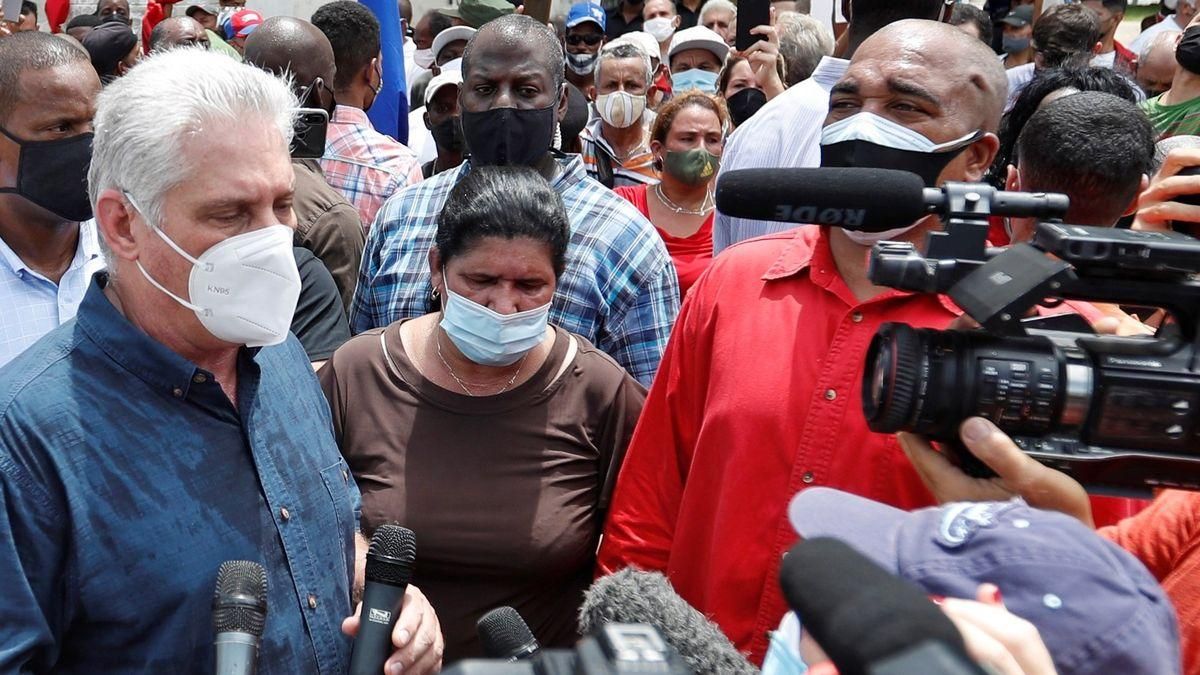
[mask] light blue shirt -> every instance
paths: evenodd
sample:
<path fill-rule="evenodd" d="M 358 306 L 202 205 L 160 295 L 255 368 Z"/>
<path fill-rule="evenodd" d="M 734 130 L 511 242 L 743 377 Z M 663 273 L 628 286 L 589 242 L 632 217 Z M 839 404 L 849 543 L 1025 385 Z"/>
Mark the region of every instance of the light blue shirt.
<path fill-rule="evenodd" d="M 90 220 L 80 224 L 80 234 L 75 256 L 58 285 L 32 269 L 0 238 L 0 367 L 7 363 L 51 330 L 74 317 L 93 274 L 105 268 L 94 220 Z"/>

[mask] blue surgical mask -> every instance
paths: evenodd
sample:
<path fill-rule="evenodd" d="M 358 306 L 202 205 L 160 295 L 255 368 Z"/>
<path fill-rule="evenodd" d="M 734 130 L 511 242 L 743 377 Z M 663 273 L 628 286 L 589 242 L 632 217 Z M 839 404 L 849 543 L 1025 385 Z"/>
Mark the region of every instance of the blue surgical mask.
<path fill-rule="evenodd" d="M 545 339 L 550 303 L 537 308 L 512 314 L 501 314 L 461 296 L 450 289 L 443 272 L 445 303 L 440 326 L 463 355 L 474 363 L 487 366 L 500 367 L 511 365 L 520 359 Z"/>
<path fill-rule="evenodd" d="M 761 671 L 763 675 L 802 675 L 808 671 L 808 667 L 800 656 L 798 645 L 798 628 L 795 633 L 781 628 L 781 630 L 768 632 L 769 646 L 764 659 Z"/>
<path fill-rule="evenodd" d="M 673 74 L 671 78 L 673 94 L 678 94 L 691 89 L 698 89 L 704 93 L 715 94 L 718 75 L 713 72 L 696 69 L 692 69 Z"/>

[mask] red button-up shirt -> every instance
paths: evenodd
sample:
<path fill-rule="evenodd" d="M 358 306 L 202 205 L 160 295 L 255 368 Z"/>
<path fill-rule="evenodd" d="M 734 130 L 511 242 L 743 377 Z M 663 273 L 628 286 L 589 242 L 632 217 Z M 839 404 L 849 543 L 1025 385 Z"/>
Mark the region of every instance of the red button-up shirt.
<path fill-rule="evenodd" d="M 814 484 L 835 487 L 908 510 L 935 503 L 892 436 L 870 432 L 862 412 L 861 379 L 867 347 L 882 322 L 903 321 L 915 326 L 945 328 L 961 311 L 945 297 L 889 290 L 868 301 L 859 301 L 838 273 L 824 229 L 811 226 L 742 243 L 717 258 L 687 296 L 621 470 L 599 555 L 599 571 L 604 574 L 630 565 L 664 572 L 684 599 L 717 622 L 734 643 L 760 663 L 767 647 L 767 631 L 775 628 L 787 607 L 777 584 L 781 556 L 798 539 L 785 514 L 790 497 Z M 1129 506 L 1112 515 L 1124 515 L 1136 510 Z"/>

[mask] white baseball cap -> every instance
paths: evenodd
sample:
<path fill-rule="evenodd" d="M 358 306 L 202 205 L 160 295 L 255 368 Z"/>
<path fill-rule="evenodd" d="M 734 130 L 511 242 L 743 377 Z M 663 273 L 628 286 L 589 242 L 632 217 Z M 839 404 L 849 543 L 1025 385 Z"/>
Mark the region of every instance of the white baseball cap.
<path fill-rule="evenodd" d="M 693 49 L 706 49 L 715 55 L 719 62 L 723 63 L 729 51 L 729 47 L 721 36 L 710 29 L 703 26 L 695 26 L 676 33 L 672 39 L 668 53 L 668 60 L 681 51 Z"/>
<path fill-rule="evenodd" d="M 475 33 L 476 29 L 466 26 L 452 26 L 441 31 L 433 40 L 431 49 L 435 59 L 445 46 L 453 42 L 469 40 Z"/>
<path fill-rule="evenodd" d="M 425 103 L 428 107 L 438 91 L 445 86 L 452 85 L 456 87 L 462 86 L 463 78 L 462 73 L 460 69 L 447 69 L 443 68 L 439 74 L 431 79 L 425 90 Z"/>

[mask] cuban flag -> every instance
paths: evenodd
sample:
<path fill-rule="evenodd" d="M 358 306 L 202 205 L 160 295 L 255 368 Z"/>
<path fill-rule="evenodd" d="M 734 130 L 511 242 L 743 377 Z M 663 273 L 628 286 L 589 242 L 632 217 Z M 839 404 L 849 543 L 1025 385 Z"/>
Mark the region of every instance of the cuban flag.
<path fill-rule="evenodd" d="M 374 13 L 380 23 L 383 79 L 383 85 L 369 111 L 368 116 L 376 130 L 390 136 L 407 145 L 408 141 L 408 100 L 403 49 L 404 41 L 397 0 L 359 0 Z"/>

